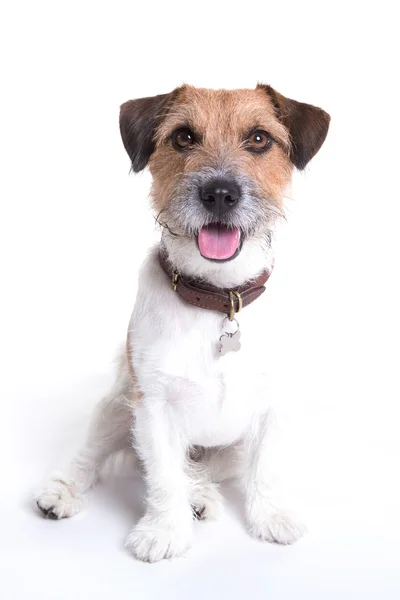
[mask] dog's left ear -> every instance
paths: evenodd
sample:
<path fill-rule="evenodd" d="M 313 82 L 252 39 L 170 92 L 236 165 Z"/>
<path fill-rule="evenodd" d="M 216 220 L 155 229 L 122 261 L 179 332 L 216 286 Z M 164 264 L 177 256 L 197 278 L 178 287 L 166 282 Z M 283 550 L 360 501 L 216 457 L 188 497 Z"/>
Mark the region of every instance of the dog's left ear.
<path fill-rule="evenodd" d="M 323 110 L 317 107 L 290 99 L 277 92 L 268 85 L 260 85 L 267 93 L 274 106 L 277 116 L 290 133 L 291 141 L 290 157 L 293 164 L 301 171 L 320 149 L 327 135 L 330 121 L 330 115 Z"/>
<path fill-rule="evenodd" d="M 154 139 L 156 130 L 168 110 L 176 95 L 177 89 L 173 93 L 127 101 L 120 107 L 120 130 L 123 143 L 132 163 L 132 168 L 134 172 L 139 172 L 145 168 L 155 148 L 155 143 Z"/>

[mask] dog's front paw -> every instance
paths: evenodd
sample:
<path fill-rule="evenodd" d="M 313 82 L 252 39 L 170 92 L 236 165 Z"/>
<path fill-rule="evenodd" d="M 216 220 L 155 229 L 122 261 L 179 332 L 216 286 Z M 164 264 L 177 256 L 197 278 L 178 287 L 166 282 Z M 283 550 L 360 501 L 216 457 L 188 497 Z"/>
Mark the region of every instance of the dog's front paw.
<path fill-rule="evenodd" d="M 82 504 L 82 497 L 77 493 L 72 484 L 68 483 L 62 479 L 55 478 L 41 491 L 36 496 L 37 506 L 46 517 L 55 520 L 74 516 L 80 511 Z"/>
<path fill-rule="evenodd" d="M 247 519 L 251 535 L 255 537 L 269 542 L 273 542 L 285 545 L 292 544 L 306 533 L 306 529 L 305 525 L 288 511 L 284 509 L 278 508 L 272 504 L 268 504 L 256 501 L 247 507 Z"/>
<path fill-rule="evenodd" d="M 145 515 L 132 530 L 127 539 L 125 546 L 137 559 L 148 562 L 155 562 L 164 559 L 182 556 L 191 545 L 193 531 L 192 518 L 189 513 L 189 521 L 186 517 L 179 520 L 172 521 L 165 518 L 155 518 L 151 515 Z"/>

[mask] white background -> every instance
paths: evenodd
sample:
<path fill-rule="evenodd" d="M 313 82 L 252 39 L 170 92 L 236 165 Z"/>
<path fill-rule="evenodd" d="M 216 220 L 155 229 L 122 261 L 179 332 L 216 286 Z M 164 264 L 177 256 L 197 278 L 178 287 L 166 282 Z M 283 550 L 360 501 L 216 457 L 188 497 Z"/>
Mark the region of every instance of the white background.
<path fill-rule="evenodd" d="M 311 599 L 398 598 L 400 594 L 399 450 L 399 210 L 398 169 L 399 147 L 398 46 L 394 2 L 161 2 L 4 2 L 1 9 L 1 252 L 0 567 L 0 593 L 4 599 L 179 598 L 304 598 Z M 113 354 L 124 337 L 135 296 L 138 267 L 152 241 L 159 235 L 146 202 L 150 175 L 128 176 L 129 163 L 118 134 L 118 108 L 127 99 L 167 92 L 184 82 L 207 87 L 253 87 L 260 79 L 288 96 L 321 106 L 333 116 L 327 142 L 306 173 L 295 177 L 284 242 L 274 275 L 280 287 L 279 319 L 284 347 L 282 389 L 296 403 L 296 435 L 300 438 L 298 495 L 308 519 L 309 535 L 292 547 L 284 548 L 253 541 L 243 529 L 240 499 L 228 489 L 226 507 L 220 522 L 197 525 L 195 545 L 186 558 L 154 565 L 140 564 L 123 551 L 124 538 L 139 515 L 139 483 L 124 497 L 103 486 L 91 493 L 84 514 L 61 522 L 44 521 L 35 509 L 32 493 L 49 470 L 58 466 L 61 455 L 71 453 L 85 430 L 92 407 L 111 383 Z"/>

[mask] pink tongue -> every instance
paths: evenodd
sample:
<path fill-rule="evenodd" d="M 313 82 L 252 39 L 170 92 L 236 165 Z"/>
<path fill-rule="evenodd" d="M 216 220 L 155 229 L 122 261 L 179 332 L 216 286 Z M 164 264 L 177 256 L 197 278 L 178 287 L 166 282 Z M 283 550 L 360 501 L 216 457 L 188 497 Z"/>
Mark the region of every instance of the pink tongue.
<path fill-rule="evenodd" d="M 239 228 L 229 229 L 219 224 L 214 225 L 210 225 L 201 229 L 198 236 L 198 242 L 200 251 L 203 256 L 207 258 L 222 260 L 232 257 L 238 248 L 240 235 Z"/>

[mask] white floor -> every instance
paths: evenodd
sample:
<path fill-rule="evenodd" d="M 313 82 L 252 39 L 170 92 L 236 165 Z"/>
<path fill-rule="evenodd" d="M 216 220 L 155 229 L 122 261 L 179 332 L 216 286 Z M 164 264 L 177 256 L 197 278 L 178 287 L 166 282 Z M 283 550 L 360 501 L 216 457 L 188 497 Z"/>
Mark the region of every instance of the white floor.
<path fill-rule="evenodd" d="M 232 486 L 225 487 L 226 505 L 219 522 L 197 523 L 194 545 L 185 558 L 151 565 L 138 562 L 126 553 L 123 546 L 125 537 L 141 511 L 141 482 L 132 478 L 112 479 L 93 490 L 89 496 L 83 513 L 72 519 L 56 522 L 44 519 L 36 509 L 32 496 L 33 491 L 47 471 L 57 465 L 61 456 L 70 452 L 83 433 L 91 407 L 97 396 L 107 389 L 110 378 L 108 374 L 92 378 L 77 378 L 54 397 L 54 388 L 31 400 L 37 403 L 37 411 L 21 410 L 17 429 L 23 444 L 17 442 L 15 431 L 17 421 L 10 420 L 2 438 L 6 445 L 5 466 L 12 453 L 14 466 L 3 471 L 1 499 L 1 596 L 5 599 L 77 600 L 111 598 L 191 598 L 281 598 L 330 599 L 377 598 L 387 600 L 398 598 L 400 593 L 399 511 L 395 466 L 396 437 L 380 436 L 371 430 L 359 433 L 356 445 L 349 427 L 340 427 L 340 440 L 332 447 L 338 422 L 333 413 L 309 415 L 307 435 L 307 463 L 312 476 L 301 480 L 297 493 L 309 525 L 309 534 L 291 548 L 257 542 L 247 535 L 243 521 L 241 498 Z"/>

